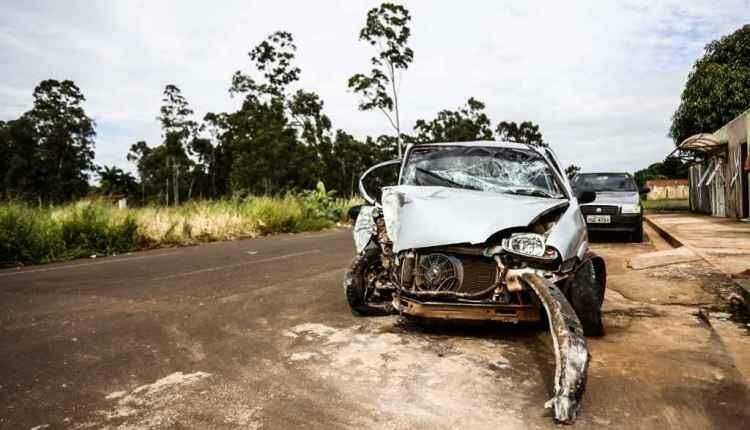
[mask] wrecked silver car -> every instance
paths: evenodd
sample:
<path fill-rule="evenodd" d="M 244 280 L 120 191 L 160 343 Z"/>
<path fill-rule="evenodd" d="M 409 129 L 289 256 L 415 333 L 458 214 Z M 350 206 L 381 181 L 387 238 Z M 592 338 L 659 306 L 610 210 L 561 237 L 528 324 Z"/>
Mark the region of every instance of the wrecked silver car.
<path fill-rule="evenodd" d="M 603 335 L 601 311 L 606 282 L 605 262 L 589 250 L 586 225 L 578 205 L 596 198 L 590 191 L 575 195 L 554 154 L 546 147 L 506 142 L 481 141 L 414 145 L 407 148 L 404 159 L 382 163 L 371 168 L 360 177 L 360 192 L 368 204 L 359 207 L 353 230 L 357 253 L 346 275 L 344 283 L 346 297 L 354 315 L 366 316 L 395 312 L 412 318 L 516 322 L 549 320 L 556 363 L 553 397 L 545 406 L 553 409 L 556 422 L 569 423 L 575 419 L 584 389 L 590 357 L 584 335 Z M 400 168 L 397 185 L 382 187 L 371 194 L 363 184 L 369 175 L 388 166 Z"/>

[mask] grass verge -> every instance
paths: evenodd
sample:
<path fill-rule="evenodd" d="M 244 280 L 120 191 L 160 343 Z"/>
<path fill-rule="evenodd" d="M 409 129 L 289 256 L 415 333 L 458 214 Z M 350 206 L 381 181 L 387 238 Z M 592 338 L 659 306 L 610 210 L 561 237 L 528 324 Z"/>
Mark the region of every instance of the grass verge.
<path fill-rule="evenodd" d="M 336 199 L 324 190 L 319 190 L 281 197 L 252 197 L 240 200 L 226 200 L 190 202 L 178 207 L 148 207 L 119 210 L 109 203 L 101 201 L 85 201 L 49 208 L 35 208 L 22 203 L 0 203 L 0 265 L 35 264 L 67 260 L 94 255 L 110 255 L 144 249 L 172 246 L 190 245 L 203 242 L 255 237 L 261 235 L 323 230 L 348 221 L 346 213 L 349 207 L 360 202 L 356 199 Z"/>

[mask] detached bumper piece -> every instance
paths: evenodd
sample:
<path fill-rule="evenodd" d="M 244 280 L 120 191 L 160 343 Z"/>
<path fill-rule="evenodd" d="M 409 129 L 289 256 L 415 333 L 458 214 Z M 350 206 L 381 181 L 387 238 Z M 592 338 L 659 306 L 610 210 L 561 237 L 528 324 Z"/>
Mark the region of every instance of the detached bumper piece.
<path fill-rule="evenodd" d="M 561 291 L 551 282 L 535 274 L 527 273 L 522 275 L 523 281 L 535 291 L 546 311 L 550 322 L 550 326 L 554 347 L 556 364 L 553 397 L 545 403 L 545 408 L 554 408 L 554 417 L 557 422 L 568 424 L 574 422 L 584 392 L 590 355 L 587 349 L 582 326 L 575 312 Z"/>
<path fill-rule="evenodd" d="M 394 297 L 394 307 L 404 314 L 423 318 L 453 320 L 470 320 L 511 322 L 530 321 L 539 321 L 540 317 L 539 307 L 531 305 L 476 304 L 464 303 L 424 302 L 404 297 L 399 298 Z"/>

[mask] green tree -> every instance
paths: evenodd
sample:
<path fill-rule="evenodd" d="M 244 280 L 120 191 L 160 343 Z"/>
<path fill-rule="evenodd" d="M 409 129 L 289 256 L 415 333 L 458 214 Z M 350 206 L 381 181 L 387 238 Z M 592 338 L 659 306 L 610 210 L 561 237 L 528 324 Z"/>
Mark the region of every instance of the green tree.
<path fill-rule="evenodd" d="M 692 134 L 715 131 L 750 107 L 750 25 L 745 25 L 733 33 L 711 42 L 706 47 L 703 57 L 697 60 L 689 74 L 681 96 L 681 102 L 673 116 L 669 135 L 677 145 Z"/>
<path fill-rule="evenodd" d="M 166 188 L 166 200 L 169 205 L 170 181 L 172 190 L 172 200 L 175 205 L 179 205 L 181 182 L 186 182 L 186 177 L 189 184 L 188 199 L 192 191 L 192 186 L 194 182 L 190 174 L 193 166 L 192 160 L 188 156 L 187 147 L 190 140 L 195 134 L 197 125 L 192 118 L 193 112 L 188 103 L 177 86 L 170 84 L 165 87 L 163 93 L 162 106 L 160 110 L 160 114 L 157 118 L 161 123 L 166 154 L 166 169 L 172 172 L 171 177 L 167 175 Z"/>
<path fill-rule="evenodd" d="M 49 79 L 39 83 L 33 93 L 34 100 L 32 109 L 13 120 L 0 123 L 0 197 L 55 202 L 65 201 L 85 195 L 88 190 L 89 174 L 94 171 L 95 124 L 83 108 L 84 96 L 74 82 L 67 80 L 59 81 Z"/>
<path fill-rule="evenodd" d="M 496 132 L 500 140 L 544 146 L 546 143 L 544 142 L 542 134 L 539 130 L 540 127 L 532 122 L 526 121 L 520 123 L 501 121 L 496 128 Z"/>
<path fill-rule="evenodd" d="M 136 195 L 138 191 L 138 184 L 135 178 L 130 172 L 126 172 L 116 166 L 103 166 L 98 166 L 97 171 L 100 181 L 99 189 L 102 194 L 111 195 L 116 195 L 120 194 L 128 196 Z"/>
<path fill-rule="evenodd" d="M 429 121 L 421 120 L 416 121 L 415 128 L 417 134 L 413 141 L 420 143 L 439 142 L 453 142 L 483 140 L 492 140 L 493 136 L 489 117 L 484 112 L 485 105 L 472 97 L 468 99 L 466 105 L 454 110 L 444 110 L 439 112 L 436 118 Z"/>
<path fill-rule="evenodd" d="M 688 176 L 688 171 L 689 167 L 688 163 L 676 158 L 670 157 L 661 162 L 654 163 L 644 169 L 639 170 L 635 172 L 634 177 L 639 187 L 643 187 L 648 180 L 661 179 L 686 179 Z"/>
<path fill-rule="evenodd" d="M 368 11 L 365 27 L 361 29 L 359 38 L 373 46 L 377 49 L 377 54 L 371 58 L 372 68 L 368 74 L 359 73 L 352 76 L 348 82 L 348 87 L 363 98 L 359 104 L 359 109 L 365 111 L 376 109 L 380 110 L 386 117 L 396 133 L 398 153 L 400 159 L 402 154 L 401 131 L 398 93 L 397 72 L 408 69 L 409 65 L 413 60 L 413 50 L 407 45 L 411 30 L 407 25 L 411 19 L 409 12 L 404 6 L 389 3 L 384 3 L 379 6 Z"/>
<path fill-rule="evenodd" d="M 566 167 L 564 171 L 566 175 L 569 179 L 572 179 L 580 172 L 581 168 L 574 164 L 572 164 L 567 167 Z"/>
<path fill-rule="evenodd" d="M 40 192 L 45 189 L 44 178 L 41 174 L 41 161 L 39 157 L 38 144 L 34 124 L 28 115 L 24 115 L 17 119 L 0 124 L 0 168 L 0 179 L 2 186 L 1 198 L 8 199 L 25 199 L 30 200 L 38 197 Z"/>
<path fill-rule="evenodd" d="M 252 75 L 239 71 L 234 74 L 230 94 L 245 97 L 239 110 L 226 115 L 224 123 L 224 143 L 232 154 L 229 179 L 230 186 L 234 192 L 246 192 L 256 194 L 268 194 L 296 188 L 312 188 L 315 184 L 313 171 L 319 168 L 315 147 L 325 136 L 331 123 L 322 113 L 322 103 L 315 94 L 302 91 L 290 95 L 289 86 L 299 79 L 300 70 L 294 64 L 296 48 L 291 34 L 281 31 L 272 34 L 248 53 L 254 69 L 262 73 L 261 79 L 255 79 Z M 297 141 L 298 133 L 307 144 Z"/>
<path fill-rule="evenodd" d="M 172 175 L 172 173 L 168 167 L 168 155 L 165 145 L 159 145 L 152 148 L 144 141 L 139 141 L 131 146 L 128 154 L 127 159 L 135 164 L 139 175 L 141 188 L 140 190 L 141 198 L 141 203 L 145 203 L 153 197 L 162 202 L 168 205 L 169 185 L 169 180 Z"/>

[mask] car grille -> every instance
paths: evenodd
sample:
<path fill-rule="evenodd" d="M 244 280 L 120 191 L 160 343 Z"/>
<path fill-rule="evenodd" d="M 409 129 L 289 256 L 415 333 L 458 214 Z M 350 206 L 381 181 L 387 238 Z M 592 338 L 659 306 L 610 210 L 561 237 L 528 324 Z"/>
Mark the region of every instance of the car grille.
<path fill-rule="evenodd" d="M 430 252 L 419 256 L 419 261 L 415 270 L 415 289 L 423 291 L 438 291 L 471 294 L 476 294 L 489 290 L 495 283 L 498 269 L 495 261 L 478 253 L 469 254 L 452 252 Z"/>
<path fill-rule="evenodd" d="M 463 255 L 455 255 L 461 260 L 463 267 L 463 281 L 457 291 L 463 293 L 478 293 L 487 289 L 494 285 L 497 274 L 497 264 L 491 259 L 479 256 Z"/>
<path fill-rule="evenodd" d="M 582 213 L 585 215 L 591 214 L 596 215 L 614 215 L 618 214 L 618 207 L 609 205 L 584 205 L 580 207 Z"/>

